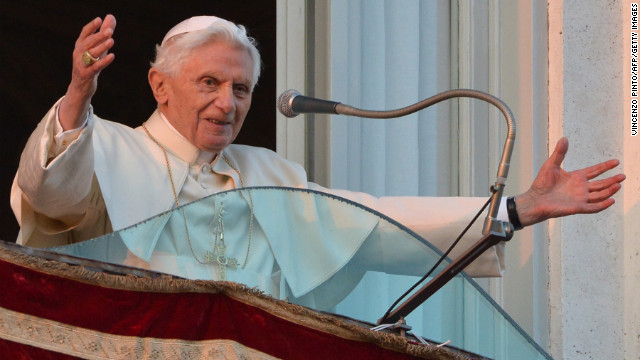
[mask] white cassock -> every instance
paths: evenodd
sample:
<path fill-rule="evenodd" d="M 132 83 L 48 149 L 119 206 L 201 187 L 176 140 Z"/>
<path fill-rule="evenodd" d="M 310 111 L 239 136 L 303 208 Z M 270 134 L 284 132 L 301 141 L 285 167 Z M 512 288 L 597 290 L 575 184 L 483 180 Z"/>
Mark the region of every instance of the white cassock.
<path fill-rule="evenodd" d="M 171 209 L 175 204 L 163 151 L 140 127 L 136 129 L 101 119 L 89 111 L 86 128 L 56 136 L 58 102 L 48 113 L 31 136 L 22 155 L 20 167 L 12 188 L 11 203 L 21 228 L 17 243 L 30 246 L 48 247 L 72 244 L 119 230 Z M 324 239 L 317 234 L 306 239 L 283 239 L 269 227 L 268 214 L 256 205 L 254 228 L 250 230 L 245 221 L 236 225 L 230 216 L 223 218 L 228 256 L 239 259 L 241 268 L 226 271 L 226 279 L 255 287 L 273 296 L 319 309 L 326 309 L 338 303 L 355 286 L 367 269 L 412 275 L 422 275 L 425 246 L 415 242 L 382 243 L 375 232 L 386 230 L 378 222 L 363 218 L 362 227 L 348 240 L 338 244 L 327 242 L 323 250 L 316 247 Z M 487 199 L 482 198 L 390 197 L 376 198 L 367 194 L 323 188 L 307 180 L 303 168 L 267 149 L 231 144 L 223 152 L 224 159 L 196 148 L 183 137 L 156 110 L 145 124 L 150 133 L 167 150 L 168 160 L 180 204 L 185 204 L 222 191 L 241 187 L 241 175 L 245 186 L 285 186 L 323 191 L 349 199 L 381 212 L 409 228 L 441 249 L 446 249 Z M 218 213 L 216 209 L 189 214 L 189 241 L 185 241 L 183 218 L 175 216 L 162 225 L 166 229 L 156 235 L 124 239 L 125 264 L 196 279 L 219 280 L 220 273 L 213 264 L 202 263 L 206 252 L 210 247 Z M 504 243 L 487 251 L 465 270 L 472 276 L 500 276 L 502 272 Z M 450 256 L 454 258 L 478 240 L 482 225 L 481 220 L 468 233 Z M 221 202 L 208 205 L 218 209 L 224 206 L 224 213 L 235 211 L 251 211 L 247 201 L 224 200 L 222 195 Z M 505 211 L 498 218 L 506 219 Z"/>

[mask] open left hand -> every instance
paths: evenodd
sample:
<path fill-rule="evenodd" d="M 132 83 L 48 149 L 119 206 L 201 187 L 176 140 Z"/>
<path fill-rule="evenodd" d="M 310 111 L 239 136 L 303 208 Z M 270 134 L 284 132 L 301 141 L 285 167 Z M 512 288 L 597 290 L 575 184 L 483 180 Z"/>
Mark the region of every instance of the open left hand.
<path fill-rule="evenodd" d="M 615 201 L 611 198 L 621 187 L 621 182 L 626 178 L 624 174 L 619 174 L 600 180 L 591 180 L 620 164 L 618 160 L 610 160 L 585 168 L 569 172 L 562 169 L 561 165 L 568 150 L 568 139 L 563 137 L 559 140 L 553 153 L 543 165 L 528 191 L 515 198 L 518 215 L 523 226 L 531 225 L 552 218 L 582 213 L 597 213 L 613 205 Z"/>

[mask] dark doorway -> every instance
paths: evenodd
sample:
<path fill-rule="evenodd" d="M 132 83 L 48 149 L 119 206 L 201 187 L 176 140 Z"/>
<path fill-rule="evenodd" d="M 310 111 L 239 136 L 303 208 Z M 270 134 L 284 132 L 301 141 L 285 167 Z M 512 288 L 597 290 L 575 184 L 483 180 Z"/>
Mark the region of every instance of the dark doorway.
<path fill-rule="evenodd" d="M 114 35 L 116 60 L 100 75 L 98 90 L 92 101 L 95 113 L 103 118 L 134 126 L 144 122 L 156 107 L 147 82 L 147 72 L 155 51 L 155 44 L 159 43 L 169 29 L 182 20 L 197 15 L 215 15 L 245 26 L 258 43 L 263 59 L 263 72 L 254 93 L 252 107 L 236 142 L 275 149 L 276 134 L 275 111 L 276 1 L 237 0 L 233 1 L 210 0 L 206 1 L 142 1 L 138 0 L 80 1 L 23 0 L 19 1 L 0 0 L 0 120 L 3 128 L 0 145 L 2 152 L 0 184 L 0 239 L 14 242 L 18 231 L 18 225 L 9 206 L 9 193 L 21 152 L 30 133 L 48 110 L 66 91 L 70 78 L 72 53 L 75 41 L 83 26 L 97 16 L 103 17 L 109 12 L 117 18 L 117 26 Z"/>

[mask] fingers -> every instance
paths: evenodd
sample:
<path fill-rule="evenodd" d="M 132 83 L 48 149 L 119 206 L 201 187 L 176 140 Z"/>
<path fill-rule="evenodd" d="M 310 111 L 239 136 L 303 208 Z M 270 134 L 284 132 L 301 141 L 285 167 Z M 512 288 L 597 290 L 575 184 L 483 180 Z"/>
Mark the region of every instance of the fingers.
<path fill-rule="evenodd" d="M 589 180 L 594 178 L 615 167 L 619 165 L 619 161 L 614 159 L 613 159 L 579 170 L 578 171 L 582 172 Z"/>
<path fill-rule="evenodd" d="M 102 24 L 102 20 L 98 17 L 93 20 L 84 26 L 76 42 L 76 44 L 83 41 L 86 38 L 90 35 L 96 32 L 96 31 L 100 26 Z"/>
<path fill-rule="evenodd" d="M 603 201 L 611 197 L 621 189 L 621 185 L 618 183 L 616 183 L 602 190 L 589 193 L 588 200 L 589 203 L 598 203 Z"/>
<path fill-rule="evenodd" d="M 110 41 L 110 46 L 106 47 L 102 52 L 98 51 L 99 56 L 104 56 L 109 49 L 113 46 L 113 40 L 111 37 L 115 29 L 116 23 L 115 17 L 110 14 L 105 17 L 99 32 L 109 37 L 103 42 L 106 43 Z"/>
<path fill-rule="evenodd" d="M 615 203 L 614 199 L 609 198 L 605 200 L 600 202 L 588 204 L 585 207 L 583 213 L 588 214 L 590 214 L 597 213 L 606 209 L 613 205 Z"/>
<path fill-rule="evenodd" d="M 98 74 L 100 72 L 105 68 L 112 63 L 115 58 L 115 55 L 111 53 L 108 54 L 102 57 L 97 61 L 89 66 L 94 74 Z"/>
<path fill-rule="evenodd" d="M 621 182 L 625 180 L 626 176 L 623 174 L 619 174 L 606 179 L 590 182 L 589 187 L 588 204 L 586 204 L 583 213 L 593 213 L 601 211 L 614 204 L 615 201 L 610 198 L 614 195 L 621 189 Z"/>
<path fill-rule="evenodd" d="M 568 150 L 568 140 L 566 137 L 562 137 L 557 143 L 553 153 L 552 154 L 549 159 L 550 163 L 556 166 L 560 167 L 563 161 Z"/>
<path fill-rule="evenodd" d="M 606 179 L 594 181 L 589 183 L 589 191 L 591 192 L 600 191 L 609 187 L 614 184 L 619 183 L 620 183 L 626 179 L 626 176 L 623 174 L 619 174 L 614 176 L 613 176 Z"/>
<path fill-rule="evenodd" d="M 104 20 L 97 18 L 93 20 L 84 26 L 76 42 L 73 54 L 73 63 L 72 82 L 73 88 L 85 92 L 90 96 L 95 90 L 95 79 L 103 69 L 113 62 L 115 55 L 108 53 L 115 43 L 112 37 L 116 22 L 113 15 L 107 15 Z"/>
<path fill-rule="evenodd" d="M 115 31 L 116 21 L 114 15 L 108 14 L 105 18 L 103 22 L 101 18 L 96 18 L 84 26 L 77 40 L 77 44 L 86 41 L 84 40 L 96 33 L 97 30 L 100 29 L 100 33 L 105 33 L 109 30 L 111 34 Z"/>
<path fill-rule="evenodd" d="M 98 58 L 105 55 L 108 51 L 114 45 L 114 41 L 112 37 L 113 33 L 113 29 L 109 27 L 104 28 L 100 30 L 102 31 L 93 34 L 85 38 L 82 42 L 77 45 L 77 50 L 81 52 L 88 51 L 93 57 Z"/>
<path fill-rule="evenodd" d="M 114 54 L 106 54 L 112 48 L 114 44 L 114 40 L 111 38 L 107 38 L 103 41 L 98 43 L 93 46 L 87 46 L 86 50 L 89 54 L 98 59 L 95 64 L 95 67 L 101 67 L 101 65 L 105 65 L 106 60 L 105 59 L 106 57 Z M 102 64 L 98 64 L 101 60 L 105 60 L 105 61 L 102 61 Z M 110 36 L 110 34 L 106 34 L 104 35 Z M 113 60 L 113 55 L 110 60 Z"/>
<path fill-rule="evenodd" d="M 112 33 L 115 29 L 116 24 L 116 20 L 114 16 L 110 14 L 107 14 L 105 18 L 103 23 L 101 27 L 101 31 L 105 30 L 108 28 L 112 30 Z"/>

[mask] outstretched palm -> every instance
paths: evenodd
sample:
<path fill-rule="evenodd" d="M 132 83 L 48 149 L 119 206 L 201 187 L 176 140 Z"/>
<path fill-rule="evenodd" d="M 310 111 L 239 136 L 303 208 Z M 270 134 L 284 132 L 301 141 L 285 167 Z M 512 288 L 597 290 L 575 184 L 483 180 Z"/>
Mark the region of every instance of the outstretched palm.
<path fill-rule="evenodd" d="M 533 224 L 551 218 L 581 213 L 595 213 L 603 210 L 615 203 L 611 197 L 621 188 L 620 183 L 626 178 L 622 173 L 600 180 L 590 181 L 618 165 L 620 161 L 610 160 L 585 168 L 569 172 L 562 169 L 561 165 L 568 150 L 568 141 L 565 137 L 558 141 L 553 153 L 543 165 L 529 190 L 516 198 L 517 207 L 521 222 L 524 226 Z"/>

